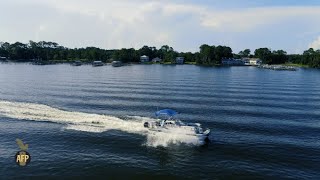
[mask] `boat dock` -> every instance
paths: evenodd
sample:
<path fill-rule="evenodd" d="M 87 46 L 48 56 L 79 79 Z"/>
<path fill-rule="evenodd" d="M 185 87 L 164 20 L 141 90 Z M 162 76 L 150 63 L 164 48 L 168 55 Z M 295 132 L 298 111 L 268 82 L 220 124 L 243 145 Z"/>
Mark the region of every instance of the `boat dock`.
<path fill-rule="evenodd" d="M 278 70 L 283 70 L 292 71 L 296 71 L 297 69 L 296 67 L 283 65 L 271 65 L 263 64 L 265 65 L 260 65 L 256 67 L 265 69 Z"/>

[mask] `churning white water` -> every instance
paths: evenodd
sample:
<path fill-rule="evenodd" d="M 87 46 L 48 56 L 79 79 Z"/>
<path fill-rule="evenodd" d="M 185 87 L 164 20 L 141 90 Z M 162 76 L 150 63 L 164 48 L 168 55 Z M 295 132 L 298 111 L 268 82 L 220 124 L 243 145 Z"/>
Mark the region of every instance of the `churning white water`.
<path fill-rule="evenodd" d="M 146 136 L 146 141 L 145 145 L 154 147 L 161 146 L 167 146 L 170 144 L 178 144 L 182 143 L 192 145 L 200 145 L 201 141 L 195 136 L 193 131 L 180 128 L 176 128 L 163 132 L 150 131 L 143 127 L 143 122 L 153 120 L 152 118 L 136 116 L 131 116 L 129 120 L 124 120 L 120 118 L 108 115 L 104 115 L 88 113 L 67 111 L 41 104 L 17 102 L 0 101 L 0 116 L 5 116 L 11 118 L 23 120 L 44 121 L 66 124 L 65 125 L 64 129 L 99 133 L 110 130 L 119 130 L 124 132 L 138 134 Z"/>

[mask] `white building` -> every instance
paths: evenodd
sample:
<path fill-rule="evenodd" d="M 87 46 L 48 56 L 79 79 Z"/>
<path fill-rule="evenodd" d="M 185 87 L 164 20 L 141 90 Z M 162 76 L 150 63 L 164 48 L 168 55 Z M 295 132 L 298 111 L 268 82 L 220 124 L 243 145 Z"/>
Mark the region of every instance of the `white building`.
<path fill-rule="evenodd" d="M 144 55 L 140 57 L 140 62 L 144 63 L 145 62 L 149 62 L 149 57 L 145 55 Z"/>
<path fill-rule="evenodd" d="M 244 61 L 244 64 L 247 65 L 254 66 L 261 65 L 262 64 L 262 60 L 261 60 L 258 58 L 242 58 L 242 61 Z"/>
<path fill-rule="evenodd" d="M 250 61 L 250 65 L 261 65 L 262 64 L 262 60 L 261 60 L 258 58 L 250 58 L 249 63 Z"/>
<path fill-rule="evenodd" d="M 184 57 L 177 57 L 176 60 L 176 64 L 184 64 Z"/>

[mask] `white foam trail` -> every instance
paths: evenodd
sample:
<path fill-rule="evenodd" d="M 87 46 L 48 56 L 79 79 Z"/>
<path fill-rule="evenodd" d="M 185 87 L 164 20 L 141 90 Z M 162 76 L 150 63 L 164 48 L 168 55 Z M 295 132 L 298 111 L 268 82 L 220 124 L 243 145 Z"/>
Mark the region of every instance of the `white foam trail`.
<path fill-rule="evenodd" d="M 0 101 L 0 115 L 16 119 L 40 121 L 45 121 L 66 124 L 65 130 L 66 129 L 99 133 L 110 130 L 118 130 L 130 133 L 138 134 L 147 136 L 147 140 L 146 145 L 155 147 L 160 146 L 166 147 L 170 144 L 184 143 L 186 144 L 197 145 L 201 144 L 198 138 L 189 134 L 194 133 L 194 132 L 179 128 L 172 129 L 165 132 L 158 132 L 150 131 L 143 127 L 143 122 L 153 119 L 147 117 L 129 116 L 135 120 L 124 120 L 113 116 L 79 112 L 74 112 L 62 110 L 41 104 L 16 102 Z"/>
<path fill-rule="evenodd" d="M 168 130 L 164 132 L 158 132 L 150 131 L 147 136 L 147 140 L 146 145 L 149 146 L 157 147 L 158 146 L 163 146 L 165 147 L 169 145 L 170 144 L 176 144 L 183 143 L 191 145 L 200 145 L 204 143 L 197 137 L 195 135 L 194 131 L 184 129 L 180 128 L 173 128 Z"/>
<path fill-rule="evenodd" d="M 100 133 L 106 131 L 106 129 L 102 127 L 98 127 L 86 125 L 68 125 L 63 129 L 71 130 L 82 131 L 87 132 Z"/>

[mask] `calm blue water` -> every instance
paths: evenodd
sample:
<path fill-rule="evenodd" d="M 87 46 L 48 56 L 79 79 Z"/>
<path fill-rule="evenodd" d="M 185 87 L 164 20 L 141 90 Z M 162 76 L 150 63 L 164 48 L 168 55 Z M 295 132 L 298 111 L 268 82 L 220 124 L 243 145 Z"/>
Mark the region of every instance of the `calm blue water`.
<path fill-rule="evenodd" d="M 300 69 L 296 72 L 286 71 L 274 71 L 249 67 L 214 68 L 185 65 L 176 66 L 154 65 L 135 65 L 116 68 L 109 66 L 102 67 L 58 65 L 38 66 L 26 64 L 0 64 L 0 178 L 37 177 L 72 177 L 119 178 L 189 178 L 194 179 L 267 178 L 320 179 L 320 71 L 312 69 Z M 180 112 L 178 118 L 186 122 L 198 122 L 212 130 L 211 142 L 204 146 L 198 146 L 188 139 L 178 140 L 173 137 L 150 137 L 139 130 L 142 120 L 153 118 L 157 108 L 173 108 Z M 16 166 L 14 156 L 19 149 L 15 141 L 17 137 L 29 144 L 29 152 L 32 157 L 31 163 L 25 167 Z M 90 122 L 96 120 L 106 123 L 103 127 L 90 126 Z"/>

